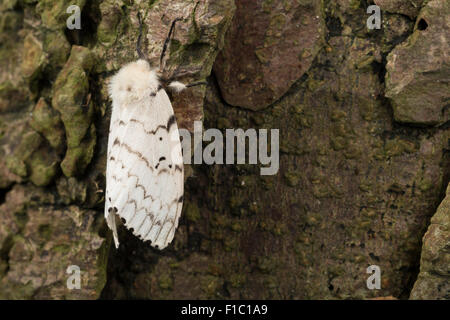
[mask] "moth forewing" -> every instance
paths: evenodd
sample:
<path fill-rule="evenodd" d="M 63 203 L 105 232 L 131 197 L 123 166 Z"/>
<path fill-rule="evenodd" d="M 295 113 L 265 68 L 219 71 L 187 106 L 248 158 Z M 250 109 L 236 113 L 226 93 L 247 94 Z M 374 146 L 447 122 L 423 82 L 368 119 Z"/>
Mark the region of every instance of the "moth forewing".
<path fill-rule="evenodd" d="M 105 215 L 109 226 L 113 231 L 116 248 L 119 244 L 115 223 L 114 214 L 118 214 L 123 220 L 126 227 L 132 231 L 134 235 L 145 241 L 151 241 L 151 245 L 161 249 L 165 248 L 173 239 L 181 212 L 183 195 L 183 178 L 184 174 L 179 133 L 171 103 L 155 72 L 145 60 L 138 60 L 123 67 L 111 80 L 110 95 L 113 102 L 107 160 Z"/>

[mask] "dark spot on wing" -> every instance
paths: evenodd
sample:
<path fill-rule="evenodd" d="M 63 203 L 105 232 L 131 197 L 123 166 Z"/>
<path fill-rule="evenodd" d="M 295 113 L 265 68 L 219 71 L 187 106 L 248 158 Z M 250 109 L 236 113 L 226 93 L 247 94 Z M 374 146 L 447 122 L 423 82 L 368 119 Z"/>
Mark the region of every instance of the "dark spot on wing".
<path fill-rule="evenodd" d="M 166 157 L 162 156 L 164 157 L 160 157 L 158 161 L 160 162 L 166 160 Z"/>
<path fill-rule="evenodd" d="M 171 131 L 170 130 L 171 127 L 174 123 L 175 125 L 176 119 L 174 115 L 171 115 L 168 120 L 167 125 L 166 124 L 167 131 Z"/>

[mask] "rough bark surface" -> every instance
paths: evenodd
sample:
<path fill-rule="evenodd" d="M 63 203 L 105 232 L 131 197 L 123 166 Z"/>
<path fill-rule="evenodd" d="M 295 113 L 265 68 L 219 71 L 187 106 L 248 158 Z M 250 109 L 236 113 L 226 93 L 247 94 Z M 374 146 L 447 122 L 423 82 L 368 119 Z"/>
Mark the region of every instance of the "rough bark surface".
<path fill-rule="evenodd" d="M 322 1 L 267 1 L 239 0 L 235 3 L 237 7 L 231 26 L 226 35 L 226 45 L 220 53 L 215 64 L 215 74 L 220 86 L 222 97 L 229 104 L 255 110 L 263 109 L 281 97 L 297 79 L 301 77 L 309 68 L 317 53 L 322 46 L 325 31 Z"/>
<path fill-rule="evenodd" d="M 449 119 L 448 101 L 450 100 L 450 33 L 441 31 L 450 29 L 450 1 L 429 1 L 420 12 L 415 25 L 415 29 L 411 36 L 388 55 L 386 67 L 387 71 L 386 80 L 386 96 L 392 99 L 395 121 L 412 123 L 416 125 L 425 124 L 433 125 L 446 123 Z"/>
<path fill-rule="evenodd" d="M 447 0 L 415 1 L 375 1 L 382 9 L 382 29 L 368 30 L 366 9 L 373 1 L 290 1 L 274 0 L 122 1 L 4 0 L 0 7 L 0 298 L 94 299 L 99 298 L 190 299 L 328 299 L 393 297 L 398 298 L 448 298 L 448 195 L 439 207 L 450 175 L 448 108 L 448 41 L 449 9 Z M 144 51 L 157 69 L 163 42 L 174 19 L 180 17 L 163 66 L 166 75 L 184 75 L 179 79 L 187 83 L 207 79 L 207 83 L 172 97 L 179 125 L 192 131 L 194 120 L 203 120 L 204 128 L 280 129 L 280 171 L 274 176 L 261 176 L 259 165 L 188 165 L 183 215 L 173 243 L 161 253 L 120 227 L 121 248 L 115 250 L 103 217 L 106 151 L 111 105 L 107 92 L 109 79 L 123 64 L 137 59 L 138 10 L 144 18 Z M 74 3 L 82 9 L 82 30 L 66 29 L 67 7 Z M 367 290 L 367 266 L 380 265 L 383 282 L 380 290 Z M 69 265 L 81 267 L 81 290 L 69 290 L 66 285 Z"/>
<path fill-rule="evenodd" d="M 411 18 L 415 18 L 419 12 L 422 5 L 425 1 L 423 0 L 374 0 L 374 3 L 379 6 L 383 9 L 391 13 L 398 13 L 406 15 Z"/>
<path fill-rule="evenodd" d="M 430 226 L 423 239 L 423 245 L 421 257 L 421 262 L 420 273 L 411 293 L 411 299 L 450 299 L 450 184 L 447 189 L 447 193 L 445 198 L 438 208 L 436 214 L 432 217 Z"/>

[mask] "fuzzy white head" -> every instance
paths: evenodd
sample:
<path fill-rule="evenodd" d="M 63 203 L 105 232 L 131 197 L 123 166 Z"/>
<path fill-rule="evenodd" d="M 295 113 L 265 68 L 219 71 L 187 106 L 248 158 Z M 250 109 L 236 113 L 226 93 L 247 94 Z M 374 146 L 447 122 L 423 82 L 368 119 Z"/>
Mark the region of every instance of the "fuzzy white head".
<path fill-rule="evenodd" d="M 141 59 L 130 63 L 121 68 L 119 72 L 112 78 L 109 87 L 109 93 L 112 100 L 123 106 L 132 105 L 142 102 L 150 98 L 152 94 L 155 94 L 160 86 L 160 82 L 156 71 L 152 69 L 146 60 Z"/>

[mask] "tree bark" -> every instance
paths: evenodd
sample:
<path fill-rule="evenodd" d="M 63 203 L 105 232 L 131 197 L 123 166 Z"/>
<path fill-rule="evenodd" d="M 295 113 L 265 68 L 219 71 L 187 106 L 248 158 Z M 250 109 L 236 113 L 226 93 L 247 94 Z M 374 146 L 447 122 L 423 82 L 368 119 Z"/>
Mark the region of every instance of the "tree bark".
<path fill-rule="evenodd" d="M 375 1 L 382 9 L 382 29 L 368 30 L 366 1 L 260 1 L 240 0 L 158 1 L 10 0 L 0 3 L 0 298 L 6 299 L 218 299 L 329 299 L 393 297 L 408 299 L 420 269 L 422 239 L 448 185 L 450 169 L 448 113 L 449 36 L 446 24 L 450 15 L 450 4 L 444 0 L 418 1 Z M 137 59 L 136 45 L 139 32 L 138 11 L 143 17 L 143 50 L 155 68 L 172 21 L 179 17 L 164 63 L 165 76 L 183 74 L 182 83 L 206 80 L 208 85 L 194 87 L 171 97 L 179 126 L 193 132 L 194 121 L 202 121 L 204 129 L 280 129 L 280 169 L 275 175 L 261 176 L 262 165 L 241 164 L 227 165 L 186 164 L 184 207 L 174 242 L 162 252 L 134 237 L 126 228 L 119 228 L 120 248 L 115 250 L 103 216 L 107 140 L 111 109 L 107 86 L 112 75 L 125 64 Z M 449 298 L 442 290 L 417 291 L 439 282 L 419 276 L 413 297 Z M 368 265 L 381 267 L 381 289 L 373 291 L 366 287 Z M 81 11 L 81 29 L 67 29 L 68 6 L 77 4 Z M 426 270 L 445 269 L 445 256 L 433 260 L 424 246 L 422 258 Z M 68 267 L 75 265 L 81 269 L 81 289 L 68 290 Z M 428 232 L 423 245 L 444 247 L 448 233 Z M 448 205 L 441 205 L 438 216 L 449 217 Z M 441 276 L 448 281 L 448 270 Z"/>

